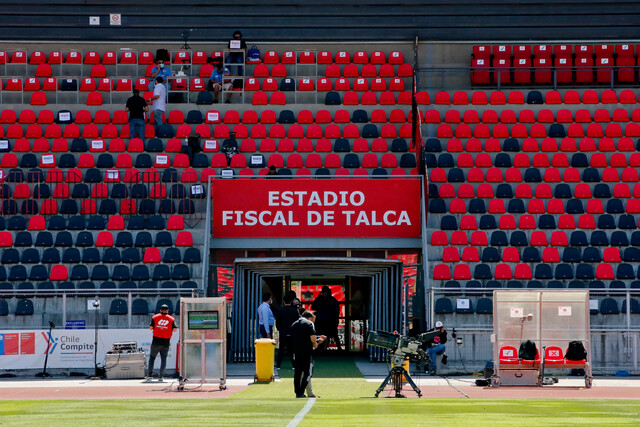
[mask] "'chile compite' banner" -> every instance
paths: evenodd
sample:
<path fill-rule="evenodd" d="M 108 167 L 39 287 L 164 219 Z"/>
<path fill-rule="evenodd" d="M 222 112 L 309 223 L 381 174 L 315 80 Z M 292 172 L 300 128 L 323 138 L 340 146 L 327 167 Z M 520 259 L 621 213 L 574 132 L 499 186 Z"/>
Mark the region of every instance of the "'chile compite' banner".
<path fill-rule="evenodd" d="M 263 237 L 420 237 L 420 182 L 416 179 L 338 179 L 326 180 L 282 179 L 247 180 L 241 179 L 215 179 L 212 184 L 213 212 L 213 236 L 224 238 Z"/>

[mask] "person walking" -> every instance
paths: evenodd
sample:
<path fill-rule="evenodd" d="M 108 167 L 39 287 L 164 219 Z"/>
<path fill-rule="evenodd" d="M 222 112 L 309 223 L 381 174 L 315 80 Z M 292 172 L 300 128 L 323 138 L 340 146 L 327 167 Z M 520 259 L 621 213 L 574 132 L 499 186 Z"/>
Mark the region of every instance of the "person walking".
<path fill-rule="evenodd" d="M 156 77 L 156 84 L 154 89 L 153 96 L 149 102 L 153 104 L 155 127 L 156 135 L 160 127 L 163 123 L 163 115 L 166 109 L 166 102 L 167 94 L 165 85 L 163 84 L 164 80 L 161 76 Z"/>
<path fill-rule="evenodd" d="M 153 338 L 150 349 L 147 380 L 151 380 L 153 375 L 154 366 L 156 357 L 159 353 L 161 358 L 161 362 L 159 374 L 159 381 L 163 381 L 166 367 L 166 362 L 172 335 L 177 329 L 175 322 L 175 318 L 169 315 L 169 309 L 168 305 L 164 304 L 160 307 L 160 313 L 153 315 L 149 328 L 153 333 Z"/>
<path fill-rule="evenodd" d="M 315 317 L 311 312 L 305 311 L 300 319 L 293 323 L 291 327 L 291 340 L 294 356 L 294 391 L 297 398 L 306 398 L 305 390 L 310 391 L 307 387 L 310 383 L 313 371 L 313 351 L 327 338 L 323 335 L 317 336 L 314 328 Z M 311 393 L 307 397 L 317 397 Z"/>
<path fill-rule="evenodd" d="M 125 109 L 129 114 L 130 138 L 141 138 L 144 142 L 145 136 L 145 113 L 148 112 L 148 106 L 146 101 L 139 94 L 139 89 L 134 89 L 131 97 L 127 100 Z"/>
<path fill-rule="evenodd" d="M 283 299 L 284 305 L 278 310 L 276 318 L 276 324 L 279 334 L 279 342 L 278 353 L 276 359 L 276 369 L 279 369 L 285 354 L 288 354 L 291 360 L 292 366 L 294 366 L 293 355 L 291 344 L 291 327 L 293 323 L 297 321 L 300 317 L 298 310 L 292 304 L 295 293 L 287 293 Z"/>
<path fill-rule="evenodd" d="M 326 344 L 322 346 L 319 351 L 325 350 L 330 338 L 333 339 L 339 352 L 342 350 L 338 333 L 339 317 L 340 310 L 338 301 L 332 295 L 330 288 L 327 286 L 323 286 L 320 294 L 312 303 L 311 309 L 315 311 L 317 317 L 316 326 L 318 332 L 327 336 Z"/>
<path fill-rule="evenodd" d="M 273 338 L 273 328 L 275 321 L 273 313 L 270 307 L 271 302 L 272 304 L 271 294 L 267 292 L 263 294 L 262 300 L 262 304 L 258 307 L 258 311 L 259 331 L 260 338 Z"/>

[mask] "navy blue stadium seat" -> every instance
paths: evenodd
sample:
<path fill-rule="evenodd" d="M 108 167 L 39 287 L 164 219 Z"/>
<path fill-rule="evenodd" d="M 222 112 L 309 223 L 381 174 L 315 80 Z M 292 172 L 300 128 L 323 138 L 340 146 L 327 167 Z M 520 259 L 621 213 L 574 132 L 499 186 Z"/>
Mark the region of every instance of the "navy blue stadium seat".
<path fill-rule="evenodd" d="M 137 265 L 133 267 L 131 275 L 131 279 L 135 281 L 146 281 L 150 279 L 150 276 L 148 268 L 146 265 Z"/>
<path fill-rule="evenodd" d="M 566 133 L 565 129 L 563 125 L 558 123 L 553 123 L 555 124 L 551 124 L 549 128 L 548 135 L 551 138 L 564 138 L 566 137 Z"/>
<path fill-rule="evenodd" d="M 117 285 L 114 282 L 110 281 L 104 281 L 100 284 L 99 289 L 104 290 L 113 290 L 117 289 Z"/>
<path fill-rule="evenodd" d="M 484 230 L 492 230 L 497 229 L 497 225 L 495 217 L 492 215 L 484 215 L 480 217 L 479 225 L 479 229 Z"/>
<path fill-rule="evenodd" d="M 111 280 L 116 281 L 126 281 L 131 280 L 131 272 L 128 266 L 124 265 L 116 265 L 113 270 L 112 274 L 111 275 Z"/>
<path fill-rule="evenodd" d="M 571 199 L 567 201 L 566 206 L 566 212 L 569 214 L 580 214 L 584 213 L 584 208 L 581 200 L 577 199 Z"/>
<path fill-rule="evenodd" d="M 39 253 L 36 249 L 30 248 L 23 251 L 21 256 L 17 249 L 13 248 L 8 248 L 3 251 L 1 259 L 1 264 L 17 264 L 21 262 L 24 263 L 37 263 L 40 261 L 40 257 Z"/>
<path fill-rule="evenodd" d="M 106 248 L 104 251 L 102 258 L 102 262 L 105 263 L 120 263 L 121 261 L 121 255 L 119 249 L 115 248 Z"/>
<path fill-rule="evenodd" d="M 497 248 L 493 247 L 487 247 L 482 250 L 481 262 L 499 262 L 501 259 L 500 253 L 499 253 Z"/>
<path fill-rule="evenodd" d="M 601 180 L 600 175 L 597 169 L 593 168 L 586 168 L 583 172 L 582 177 L 582 181 L 584 182 L 591 183 L 600 182 Z"/>
<path fill-rule="evenodd" d="M 144 169 L 151 168 L 153 164 L 152 160 L 150 155 L 146 153 L 141 153 L 137 155 L 134 167 L 138 169 Z"/>
<path fill-rule="evenodd" d="M 94 168 L 90 168 L 85 172 L 84 181 L 86 183 L 98 183 L 102 182 L 102 173 L 100 169 Z M 113 161 L 110 162 L 103 160 L 102 163 L 96 166 L 106 168 L 113 166 L 104 166 L 109 164 L 113 164 Z M 100 156 L 108 156 L 111 158 L 109 154 L 103 154 Z"/>
<path fill-rule="evenodd" d="M 44 264 L 57 264 L 61 262 L 61 255 L 58 249 L 56 248 L 48 248 L 43 251 L 41 261 Z"/>
<path fill-rule="evenodd" d="M 444 213 L 448 212 L 447 206 L 444 200 L 442 199 L 434 199 L 429 201 L 429 212 L 432 213 Z"/>
<path fill-rule="evenodd" d="M 444 154 L 440 154 L 437 158 L 438 167 L 443 168 L 450 168 L 455 166 L 455 163 L 452 154 L 448 153 L 442 153 Z"/>
<path fill-rule="evenodd" d="M 586 155 L 583 153 L 574 153 L 571 157 L 571 164 L 570 162 L 571 167 L 578 168 L 585 168 L 589 166 L 589 162 Z"/>
<path fill-rule="evenodd" d="M 601 302 L 600 303 L 600 313 L 603 314 L 619 314 L 620 312 L 618 305 L 615 299 L 607 297 L 608 298 L 603 298 Z"/>
<path fill-rule="evenodd" d="M 36 235 L 36 239 L 34 245 L 38 247 L 48 247 L 53 246 L 53 236 L 51 232 L 47 231 L 39 231 Z"/>
<path fill-rule="evenodd" d="M 583 250 L 582 255 L 582 261 L 588 263 L 598 263 L 602 261 L 602 257 L 601 252 L 598 248 L 594 247 L 588 247 Z"/>
<path fill-rule="evenodd" d="M 325 96 L 325 105 L 339 105 L 341 104 L 341 100 L 340 95 L 338 92 L 330 91 Z"/>
<path fill-rule="evenodd" d="M 486 208 L 485 203 L 483 199 L 470 199 L 468 209 L 469 213 L 482 214 L 486 213 Z"/>
<path fill-rule="evenodd" d="M 610 242 L 611 246 L 629 246 L 629 244 L 628 233 L 621 231 L 617 230 L 619 231 L 614 231 L 611 235 Z"/>
<path fill-rule="evenodd" d="M 607 214 L 603 214 L 598 217 L 597 222 L 597 227 L 600 229 L 615 229 L 617 228 L 616 224 L 612 215 Z"/>
<path fill-rule="evenodd" d="M 563 252 L 562 259 L 563 262 L 568 263 L 577 263 L 581 261 L 581 255 L 578 249 L 574 247 L 566 247 Z"/>
<path fill-rule="evenodd" d="M 54 246 L 59 247 L 71 247 L 73 244 L 73 238 L 70 232 L 68 231 L 61 231 L 56 234 L 56 235 L 54 243 Z"/>
<path fill-rule="evenodd" d="M 544 288 L 544 287 L 541 281 L 536 280 L 532 280 L 527 283 L 526 288 L 531 289 L 540 289 Z"/>
<path fill-rule="evenodd" d="M 510 240 L 510 245 L 513 246 L 528 246 L 528 239 L 526 234 L 522 231 L 518 230 L 519 231 L 514 231 L 511 233 Z"/>
<path fill-rule="evenodd" d="M 33 198 L 36 199 L 47 199 L 51 197 L 51 193 L 50 188 L 48 184 L 38 184 L 34 186 L 33 191 Z"/>
<path fill-rule="evenodd" d="M 156 212 L 155 201 L 151 199 L 146 198 L 141 200 L 138 205 L 138 213 L 144 215 L 154 215 Z"/>
<path fill-rule="evenodd" d="M 404 168 L 414 168 L 417 166 L 416 159 L 415 155 L 412 153 L 405 153 L 401 155 L 399 163 L 399 167 Z"/>
<path fill-rule="evenodd" d="M 508 138 L 504 140 L 503 145 L 503 151 L 508 152 L 519 152 L 520 150 L 520 146 L 519 141 L 515 138 Z M 509 154 L 505 156 L 509 158 L 510 160 L 510 158 Z M 498 167 L 497 164 L 494 163 L 495 166 Z M 509 160 L 509 164 L 511 163 Z M 501 153 L 504 154 L 506 153 Z"/>
<path fill-rule="evenodd" d="M 448 298 L 438 298 L 435 302 L 435 310 L 434 310 L 436 314 L 452 314 L 453 312 L 453 305 L 450 299 Z"/>
<path fill-rule="evenodd" d="M 147 300 L 140 298 L 132 300 L 132 315 L 145 315 L 145 316 L 149 315 L 149 308 Z"/>
<path fill-rule="evenodd" d="M 562 184 L 557 184 L 554 190 L 554 197 L 556 198 L 560 198 L 569 199 L 572 197 L 572 193 L 571 188 L 568 184 L 560 183 Z"/>
<path fill-rule="evenodd" d="M 137 289 L 137 284 L 133 281 L 124 281 L 120 283 L 118 288 L 121 290 L 132 290 Z"/>
<path fill-rule="evenodd" d="M 75 248 L 68 248 L 64 250 L 62 257 L 62 263 L 69 264 L 81 263 L 81 257 L 79 249 Z"/>
<path fill-rule="evenodd" d="M 457 230 L 458 228 L 456 217 L 451 215 L 446 215 L 441 218 L 441 222 L 440 229 L 443 230 Z"/>
<path fill-rule="evenodd" d="M 609 285 L 609 289 L 614 290 L 619 290 L 617 289 L 623 290 L 627 288 L 626 283 L 622 281 L 618 280 L 613 280 L 615 281 L 611 281 Z"/>
<path fill-rule="evenodd" d="M 637 222 L 633 216 L 634 215 L 627 214 L 623 214 L 618 217 L 618 228 L 628 230 L 639 228 L 637 226 Z M 618 201 L 622 202 L 618 199 L 613 199 Z"/>
<path fill-rule="evenodd" d="M 493 314 L 493 309 L 492 300 L 488 298 L 479 298 L 476 304 L 476 313 L 479 314 Z"/>
<path fill-rule="evenodd" d="M 402 138 L 397 138 L 392 141 L 390 151 L 393 152 L 407 152 L 408 150 L 408 145 L 406 140 Z"/>
<path fill-rule="evenodd" d="M 137 248 L 134 248 L 130 247 L 123 250 L 121 256 L 123 264 L 124 263 L 138 263 L 141 261 L 140 252 Z"/>
<path fill-rule="evenodd" d="M 636 277 L 636 273 L 635 273 L 632 265 L 627 263 L 621 263 L 617 265 L 616 274 L 616 278 L 624 280 L 637 278 Z"/>
<path fill-rule="evenodd" d="M 512 199 L 514 196 L 512 187 L 508 184 L 499 184 L 496 188 L 495 194 L 497 198 L 505 198 Z"/>
<path fill-rule="evenodd" d="M 428 152 L 442 152 L 442 146 L 440 140 L 436 138 L 430 138 L 426 140 L 425 145 L 425 150 Z"/>
<path fill-rule="evenodd" d="M 190 110 L 187 114 L 186 118 L 185 119 L 185 123 L 190 124 L 202 124 L 203 122 L 203 118 L 202 113 L 198 110 Z"/>
<path fill-rule="evenodd" d="M 179 182 L 180 180 L 178 171 L 174 168 L 168 168 L 163 171 L 162 176 L 162 182 L 166 183 Z"/>
<path fill-rule="evenodd" d="M 140 232 L 136 235 L 134 247 L 151 247 L 152 245 L 152 238 L 150 233 L 145 231 L 141 232 Z"/>
<path fill-rule="evenodd" d="M 506 288 L 513 289 L 522 289 L 524 286 L 522 282 L 520 281 L 515 280 L 511 280 L 507 282 L 506 287 Z"/>
<path fill-rule="evenodd" d="M 525 262 L 541 262 L 541 260 L 540 253 L 538 249 L 534 247 L 526 247 L 523 249 L 522 256 L 522 261 Z"/>
<path fill-rule="evenodd" d="M 167 248 L 164 253 L 163 256 L 162 261 L 165 263 L 177 263 L 181 262 L 181 254 L 179 249 L 175 248 Z"/>
<path fill-rule="evenodd" d="M 449 182 L 460 183 L 465 182 L 464 174 L 461 168 L 451 168 L 448 172 L 447 179 Z"/>
<path fill-rule="evenodd" d="M 492 246 L 508 246 L 508 242 L 506 233 L 502 230 L 498 230 L 491 233 L 490 244 Z"/>
<path fill-rule="evenodd" d="M 588 246 L 588 242 L 586 234 L 584 231 L 575 231 L 571 233 L 570 240 L 570 245 L 573 246 L 579 247 L 580 246 Z"/>
<path fill-rule="evenodd" d="M 49 276 L 46 266 L 42 265 L 33 265 L 29 274 L 29 280 L 34 281 L 34 282 L 47 280 Z"/>
<path fill-rule="evenodd" d="M 498 153 L 495 158 L 494 161 L 494 166 L 496 167 L 503 168 L 507 168 L 512 167 L 512 162 L 511 157 L 509 154 L 505 153 Z"/>
<path fill-rule="evenodd" d="M 74 138 L 70 146 L 70 152 L 87 152 L 88 150 L 88 145 L 86 139 L 82 138 Z"/>
<path fill-rule="evenodd" d="M 351 147 L 348 139 L 344 138 L 339 138 L 335 140 L 333 150 L 335 152 L 343 152 L 348 153 L 351 151 Z"/>
<path fill-rule="evenodd" d="M 173 127 L 169 124 L 164 124 L 159 126 L 156 135 L 158 137 L 153 139 L 162 138 L 173 138 L 175 134 Z"/>
<path fill-rule="evenodd" d="M 603 231 L 598 230 L 592 232 L 590 240 L 590 244 L 593 246 L 609 246 L 609 240 L 607 234 Z"/>
<path fill-rule="evenodd" d="M 425 165 L 428 169 L 438 167 L 437 162 L 437 160 L 434 154 L 429 153 L 425 153 L 424 156 L 425 161 Z"/>
<path fill-rule="evenodd" d="M 157 289 L 158 285 L 156 281 L 144 281 L 146 282 L 142 282 L 139 286 L 139 289 L 144 289 L 153 290 Z"/>
<path fill-rule="evenodd" d="M 625 262 L 640 262 L 640 248 L 634 247 L 629 247 L 624 250 L 622 256 L 622 260 Z"/>
<path fill-rule="evenodd" d="M 547 282 L 547 288 L 554 289 L 562 289 L 565 287 L 563 282 L 555 280 L 554 280 Z"/>
<path fill-rule="evenodd" d="M 32 300 L 22 299 L 17 302 L 17 304 L 15 314 L 17 316 L 24 316 L 33 315 L 34 313 L 34 306 Z"/>
<path fill-rule="evenodd" d="M 153 271 L 152 280 L 158 281 L 165 280 L 170 280 L 171 276 L 169 266 L 160 264 L 155 266 Z"/>
<path fill-rule="evenodd" d="M 25 217 L 23 216 L 14 216 L 10 218 L 9 219 L 7 226 L 7 230 L 14 231 L 26 230 L 27 228 L 27 221 Z"/>
<path fill-rule="evenodd" d="M 188 200 L 180 200 L 178 204 L 177 214 L 192 214 L 196 212 L 195 205 L 194 201 L 192 200 L 186 199 Z"/>
<path fill-rule="evenodd" d="M 0 300 L 0 316 L 8 316 L 9 312 L 9 309 L 7 301 L 4 300 Z"/>
<path fill-rule="evenodd" d="M 86 229 L 89 230 L 104 230 L 106 226 L 107 220 L 106 218 L 101 215 L 93 215 L 88 220 Z"/>
<path fill-rule="evenodd" d="M 105 281 L 109 280 L 109 271 L 106 265 L 95 265 L 92 270 L 91 277 L 90 279 L 93 281 Z"/>
<path fill-rule="evenodd" d="M 573 279 L 574 277 L 573 269 L 570 264 L 566 264 L 562 263 L 563 264 L 558 264 L 555 269 L 555 279 L 562 280 L 564 280 Z"/>
<path fill-rule="evenodd" d="M 595 279 L 594 278 L 595 276 L 592 264 L 579 264 L 576 269 L 576 273 L 575 275 L 576 279 L 583 280 Z"/>
<path fill-rule="evenodd" d="M 87 266 L 85 265 L 79 264 L 81 265 L 74 265 L 71 270 L 70 279 L 70 280 L 75 281 L 85 281 L 89 279 L 89 274 Z"/>
<path fill-rule="evenodd" d="M 639 301 L 635 298 L 630 298 L 629 309 L 630 314 L 640 314 L 640 306 Z M 622 314 L 626 314 L 627 310 L 627 301 L 625 298 L 622 302 L 621 309 Z"/>
<path fill-rule="evenodd" d="M 94 246 L 94 240 L 93 235 L 91 232 L 87 231 L 80 231 L 77 236 L 76 239 L 76 246 L 79 247 L 89 247 Z"/>
<path fill-rule="evenodd" d="M 522 199 L 510 199 L 507 205 L 507 212 L 512 213 L 516 213 L 520 214 L 525 213 L 525 208 L 524 203 Z"/>
<path fill-rule="evenodd" d="M 115 298 L 111 303 L 109 310 L 109 314 L 112 315 L 126 315 L 128 314 L 128 310 L 127 303 L 124 299 L 120 298 Z"/>
<path fill-rule="evenodd" d="M 538 264 L 535 266 L 534 273 L 534 277 L 537 279 L 545 280 L 546 279 L 552 279 L 552 270 L 550 265 L 546 264 Z"/>
<path fill-rule="evenodd" d="M 361 132 L 362 138 L 378 138 L 379 136 L 379 132 L 378 127 L 374 124 L 367 124 L 365 125 L 364 125 Z"/>
<path fill-rule="evenodd" d="M 189 269 L 187 265 L 183 264 L 176 264 L 173 268 L 172 274 L 171 276 L 172 280 L 189 280 L 191 277 Z"/>
<path fill-rule="evenodd" d="M 98 156 L 98 158 L 96 162 L 96 168 L 102 169 L 113 168 L 115 163 L 114 162 L 113 156 L 109 153 L 103 153 Z M 102 180 L 102 174 L 100 173 L 100 181 L 95 181 L 97 182 L 101 182 Z M 87 182 L 87 175 L 85 175 L 85 182 Z M 100 172 L 99 170 L 97 171 Z"/>
<path fill-rule="evenodd" d="M 474 279 L 481 280 L 487 280 L 492 279 L 493 275 L 489 266 L 490 265 L 484 264 L 476 264 L 474 269 L 474 273 L 473 275 Z"/>
<path fill-rule="evenodd" d="M 534 91 L 530 91 L 527 95 L 527 101 L 526 99 L 527 104 L 543 104 L 544 102 L 543 97 L 541 92 L 536 90 L 532 90 Z"/>
<path fill-rule="evenodd" d="M 199 92 L 197 96 L 196 103 L 198 105 L 209 105 L 213 104 L 213 96 L 210 92 L 206 91 L 202 91 L 204 92 Z"/>
<path fill-rule="evenodd" d="M 202 262 L 202 259 L 199 248 L 187 248 L 184 253 L 183 262 L 186 263 L 198 263 Z M 171 249 L 170 247 L 167 251 Z M 165 254 L 166 256 L 166 251 Z"/>
<path fill-rule="evenodd" d="M 63 200 L 61 204 L 60 203 L 59 213 L 63 215 L 76 215 L 78 212 L 78 205 L 75 200 L 69 199 L 65 199 L 67 200 Z"/>
<path fill-rule="evenodd" d="M 84 281 L 80 283 L 79 283 L 77 287 L 78 290 L 88 290 L 95 289 L 96 287 L 94 282 L 88 281 Z"/>
<path fill-rule="evenodd" d="M 28 247 L 33 245 L 33 240 L 31 232 L 21 231 L 16 234 L 14 241 L 14 246 L 17 247 Z"/>
<path fill-rule="evenodd" d="M 354 153 L 350 153 L 346 154 L 343 160 L 343 167 L 348 168 L 359 168 L 360 166 L 360 159 L 358 155 Z"/>
<path fill-rule="evenodd" d="M 24 169 L 37 167 L 38 163 L 38 161 L 34 153 L 24 153 L 20 161 L 20 167 Z"/>
<path fill-rule="evenodd" d="M 69 230 L 85 230 L 86 228 L 86 222 L 83 216 L 76 215 L 69 218 L 67 228 Z"/>
<path fill-rule="evenodd" d="M 542 182 L 542 177 L 539 169 L 535 168 L 527 168 L 524 174 L 524 182 Z"/>
<path fill-rule="evenodd" d="M 127 198 L 128 196 L 128 187 L 121 183 L 115 183 L 112 188 L 110 195 L 112 199 L 120 199 Z"/>

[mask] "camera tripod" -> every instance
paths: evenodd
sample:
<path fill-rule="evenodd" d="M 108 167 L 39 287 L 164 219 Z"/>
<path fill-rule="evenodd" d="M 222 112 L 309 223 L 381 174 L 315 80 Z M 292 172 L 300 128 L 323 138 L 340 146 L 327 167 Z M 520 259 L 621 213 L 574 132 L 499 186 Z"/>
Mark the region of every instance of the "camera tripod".
<path fill-rule="evenodd" d="M 404 398 L 405 396 L 401 393 L 402 389 L 403 376 L 415 392 L 417 393 L 418 397 L 421 397 L 421 391 L 416 385 L 407 371 L 403 366 L 393 366 L 385 379 L 376 391 L 375 395 L 376 399 L 378 396 L 384 389 L 389 382 L 392 382 L 393 388 L 395 391 L 395 398 Z"/>

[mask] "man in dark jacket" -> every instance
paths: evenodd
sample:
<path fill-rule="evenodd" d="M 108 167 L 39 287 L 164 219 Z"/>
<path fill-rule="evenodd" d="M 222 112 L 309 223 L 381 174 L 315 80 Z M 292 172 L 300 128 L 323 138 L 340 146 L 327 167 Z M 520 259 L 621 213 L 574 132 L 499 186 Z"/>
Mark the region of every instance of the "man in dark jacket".
<path fill-rule="evenodd" d="M 294 390 L 297 398 L 316 397 L 312 394 L 306 395 L 304 394 L 311 380 L 313 369 L 313 352 L 317 347 L 317 345 L 323 342 L 326 337 L 316 335 L 314 325 L 315 317 L 311 312 L 305 311 L 300 318 L 291 327 L 291 339 L 294 356 Z"/>
<path fill-rule="evenodd" d="M 292 294 L 288 293 L 283 298 L 284 305 L 278 310 L 276 317 L 276 326 L 278 330 L 280 339 L 278 352 L 276 360 L 276 368 L 279 369 L 281 365 L 284 354 L 287 353 L 291 360 L 292 366 L 294 366 L 293 353 L 291 346 L 291 325 L 300 318 L 297 308 L 292 305 L 293 298 L 295 297 L 295 293 Z"/>
<path fill-rule="evenodd" d="M 327 336 L 326 342 L 328 344 L 329 339 L 333 339 L 336 344 L 338 351 L 342 350 L 338 333 L 339 316 L 340 312 L 339 304 L 335 297 L 333 297 L 330 288 L 327 286 L 323 286 L 321 293 L 312 303 L 312 310 L 315 311 L 317 319 L 316 322 L 316 328 L 319 333 Z M 326 344 L 325 345 L 320 348 L 320 351 L 326 348 Z"/>

